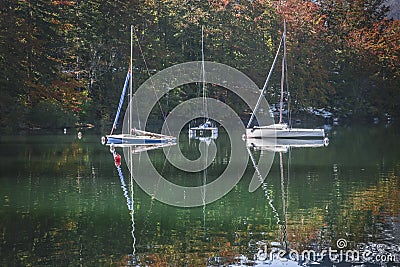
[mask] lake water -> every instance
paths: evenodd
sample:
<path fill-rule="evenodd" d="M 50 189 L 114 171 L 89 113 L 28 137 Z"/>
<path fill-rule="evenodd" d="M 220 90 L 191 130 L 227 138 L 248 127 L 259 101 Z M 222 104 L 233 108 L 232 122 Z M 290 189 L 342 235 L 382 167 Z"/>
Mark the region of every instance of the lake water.
<path fill-rule="evenodd" d="M 394 126 L 370 125 L 363 127 L 335 127 L 329 131 L 330 143 L 327 147 L 311 148 L 293 148 L 284 153 L 276 153 L 272 167 L 263 185 L 254 192 L 247 191 L 255 170 L 250 160 L 241 181 L 225 196 L 210 204 L 194 208 L 184 208 L 167 205 L 146 194 L 135 184 L 131 187 L 129 171 L 123 159 L 119 174 L 108 147 L 100 145 L 100 136 L 83 132 L 83 139 L 78 139 L 75 132 L 64 135 L 34 135 L 2 136 L 0 144 L 0 265 L 34 266 L 45 265 L 122 266 L 126 265 L 153 266 L 295 266 L 320 262 L 324 267 L 336 261 L 342 264 L 349 262 L 371 265 L 395 265 L 400 263 L 400 129 Z M 165 163 L 162 149 L 148 152 L 157 168 L 173 182 L 194 185 L 213 180 L 227 167 L 229 156 L 229 139 L 221 132 L 216 142 L 219 151 L 206 176 L 201 172 L 185 176 L 184 172 L 177 173 Z M 198 156 L 198 141 L 183 139 L 180 145 L 186 156 L 194 158 Z M 255 149 L 253 156 L 257 159 L 262 152 Z M 128 210 L 133 200 L 134 214 Z M 130 188 L 134 190 L 131 200 Z"/>

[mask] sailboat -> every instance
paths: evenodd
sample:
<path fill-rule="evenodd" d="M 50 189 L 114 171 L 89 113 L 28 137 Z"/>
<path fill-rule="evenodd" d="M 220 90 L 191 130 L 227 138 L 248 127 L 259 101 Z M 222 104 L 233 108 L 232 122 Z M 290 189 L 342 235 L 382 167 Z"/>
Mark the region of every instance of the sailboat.
<path fill-rule="evenodd" d="M 286 22 L 284 22 L 284 31 L 280 42 L 279 47 L 274 59 L 273 63 L 266 80 L 263 89 L 262 89 L 257 103 L 246 128 L 246 138 L 315 138 L 324 138 L 325 134 L 324 129 L 316 129 L 294 128 L 289 127 L 286 123 L 283 122 L 283 109 L 284 89 L 285 81 L 286 59 Z M 261 101 L 265 94 L 268 84 L 270 78 L 280 52 L 283 48 L 281 79 L 280 105 L 279 114 L 279 122 L 271 125 L 261 126 L 255 126 L 251 127 L 255 114 L 259 107 Z"/>
<path fill-rule="evenodd" d="M 204 29 L 202 26 L 202 66 L 201 70 L 202 76 L 202 94 L 203 108 L 203 112 L 204 122 L 199 125 L 195 127 L 190 127 L 189 130 L 189 138 L 192 139 L 196 139 L 203 140 L 204 138 L 209 139 L 216 139 L 218 136 L 218 127 L 217 127 L 210 121 L 208 117 L 207 106 L 205 78 L 204 55 Z"/>
<path fill-rule="evenodd" d="M 159 144 L 172 143 L 176 142 L 176 138 L 172 136 L 154 133 L 138 129 L 133 126 L 132 119 L 133 114 L 132 105 L 133 90 L 132 89 L 132 69 L 133 47 L 133 26 L 131 26 L 131 46 L 130 65 L 129 70 L 126 77 L 124 86 L 121 95 L 119 104 L 113 125 L 110 134 L 105 137 L 102 137 L 102 143 L 106 143 L 108 145 L 118 145 L 122 144 L 131 145 L 152 145 Z M 112 134 L 117 127 L 119 117 L 124 100 L 128 85 L 129 85 L 129 95 L 130 99 L 129 104 L 128 133 L 116 134 Z"/>

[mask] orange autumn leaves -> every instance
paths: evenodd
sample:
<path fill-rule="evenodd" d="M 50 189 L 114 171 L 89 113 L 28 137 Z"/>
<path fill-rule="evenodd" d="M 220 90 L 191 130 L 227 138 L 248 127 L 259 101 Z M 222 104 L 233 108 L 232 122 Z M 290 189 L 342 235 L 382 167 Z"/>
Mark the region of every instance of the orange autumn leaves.
<path fill-rule="evenodd" d="M 400 71 L 398 67 L 400 66 L 400 20 L 391 20 L 385 19 L 385 20 L 375 23 L 371 29 L 364 28 L 351 32 L 349 40 L 349 44 L 354 47 L 360 49 L 360 48 L 376 56 L 376 60 L 392 71 L 397 78 L 400 74 Z"/>

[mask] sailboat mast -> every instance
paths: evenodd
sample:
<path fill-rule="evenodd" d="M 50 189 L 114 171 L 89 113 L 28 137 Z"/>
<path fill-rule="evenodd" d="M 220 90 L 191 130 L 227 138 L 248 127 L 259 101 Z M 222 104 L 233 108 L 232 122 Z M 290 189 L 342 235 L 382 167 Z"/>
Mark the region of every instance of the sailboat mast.
<path fill-rule="evenodd" d="M 133 97 L 133 33 L 134 29 L 132 24 L 131 26 L 130 37 L 130 63 L 129 65 L 131 77 L 129 87 L 130 91 L 129 106 L 130 108 L 129 113 L 129 133 L 132 134 L 133 128 L 133 124 L 132 126 L 133 120 L 132 121 L 133 113 L 133 105 L 132 101 Z M 129 152 L 130 158 L 129 157 L 130 167 L 130 187 L 132 206 L 131 212 L 132 230 L 133 243 L 132 247 L 133 249 L 132 253 L 133 257 L 133 261 L 135 264 L 136 260 L 136 246 L 135 248 L 136 243 L 136 239 L 134 233 L 135 233 L 134 210 L 134 195 L 133 197 L 134 192 L 133 183 L 134 183 L 133 170 L 133 152 L 132 154 L 130 150 Z"/>
<path fill-rule="evenodd" d="M 283 51 L 282 62 L 282 66 L 281 73 L 282 71 L 281 78 L 281 85 L 280 104 L 280 109 L 279 124 L 282 124 L 283 122 L 283 108 L 284 90 L 285 73 L 285 69 L 286 51 L 286 21 L 284 21 L 284 25 L 283 42 Z"/>
<path fill-rule="evenodd" d="M 133 129 L 132 125 L 133 107 L 132 99 L 133 95 L 132 82 L 133 84 L 133 74 L 132 69 L 133 69 L 132 65 L 133 53 L 133 25 L 131 25 L 130 38 L 130 60 L 129 69 L 131 76 L 130 82 L 129 85 L 129 108 L 129 130 L 129 134 L 131 134 Z"/>
<path fill-rule="evenodd" d="M 207 110 L 206 96 L 205 79 L 205 74 L 204 57 L 204 26 L 202 26 L 202 89 L 203 107 L 203 113 L 205 122 L 206 122 L 208 117 Z"/>

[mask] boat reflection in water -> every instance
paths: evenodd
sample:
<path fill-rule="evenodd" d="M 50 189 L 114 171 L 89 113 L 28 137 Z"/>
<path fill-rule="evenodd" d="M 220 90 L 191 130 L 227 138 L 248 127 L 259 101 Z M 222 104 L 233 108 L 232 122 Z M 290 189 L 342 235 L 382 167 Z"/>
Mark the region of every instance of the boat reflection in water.
<path fill-rule="evenodd" d="M 289 181 L 289 168 L 284 172 L 283 153 L 288 152 L 289 158 L 291 148 L 306 147 L 323 147 L 328 145 L 327 140 L 271 139 L 246 139 L 246 148 L 250 158 L 253 167 L 261 185 L 265 198 L 266 203 L 272 211 L 272 214 L 280 232 L 280 239 L 276 242 L 272 242 L 262 238 L 253 238 L 248 242 L 247 249 L 238 251 L 233 256 L 220 255 L 212 253 L 205 253 L 215 255 L 204 258 L 206 261 L 205 266 L 300 266 L 304 263 L 304 259 L 298 258 L 296 259 L 292 258 L 291 249 L 287 237 L 287 220 L 288 192 L 287 185 Z M 110 147 L 111 152 L 119 175 L 122 191 L 126 199 L 126 203 L 131 221 L 132 247 L 132 252 L 121 259 L 121 265 L 134 266 L 139 266 L 150 257 L 145 252 L 136 252 L 135 217 L 134 178 L 132 172 L 126 181 L 121 170 L 121 158 L 117 152 L 118 148 L 128 149 L 130 156 L 144 152 L 169 146 L 175 144 L 164 144 L 149 146 L 115 145 Z M 264 180 L 262 173 L 259 168 L 255 154 L 259 151 L 264 151 L 272 153 L 278 153 L 279 157 L 280 178 L 280 190 L 274 193 L 268 183 L 272 178 Z M 207 236 L 208 228 L 206 218 L 207 212 L 205 202 L 202 208 L 203 216 L 202 227 L 205 239 Z M 202 173 L 202 185 L 207 184 L 207 171 L 205 167 Z M 209 144 L 214 140 L 207 138 L 197 138 L 198 142 Z M 274 195 L 280 195 L 281 200 L 281 204 L 274 203 Z M 132 164 L 133 160 L 129 160 L 127 164 Z M 205 199 L 206 192 L 202 191 Z M 159 261 L 164 263 L 162 259 L 158 259 Z M 203 163 L 207 166 L 207 162 Z"/>
<path fill-rule="evenodd" d="M 285 139 L 286 138 L 256 138 L 246 139 L 246 146 L 254 148 L 254 150 L 265 150 L 273 152 L 288 152 L 290 148 L 311 148 L 326 147 L 329 143 L 329 139 L 326 137 L 322 139 L 293 139 L 289 138 Z"/>
<path fill-rule="evenodd" d="M 135 221 L 134 188 L 134 179 L 133 172 L 130 173 L 129 183 L 127 184 L 124 177 L 121 167 L 121 155 L 115 150 L 118 148 L 129 149 L 130 153 L 129 154 L 131 157 L 135 154 L 139 154 L 147 151 L 159 149 L 177 144 L 175 143 L 163 143 L 165 144 L 147 145 L 136 145 L 122 144 L 110 145 L 110 151 L 113 155 L 114 163 L 117 169 L 121 184 L 121 188 L 126 199 L 126 204 L 130 215 L 131 223 L 132 247 L 132 254 L 128 255 L 122 259 L 121 265 L 130 266 L 138 266 L 138 261 L 136 253 Z M 132 164 L 132 158 L 130 158 L 127 164 Z M 132 165 L 129 167 L 132 168 Z"/>
<path fill-rule="evenodd" d="M 272 211 L 275 220 L 281 231 L 281 240 L 277 242 L 270 242 L 266 240 L 252 240 L 248 245 L 248 249 L 254 253 L 253 259 L 244 255 L 236 256 L 233 263 L 228 266 L 299 266 L 317 264 L 321 264 L 316 262 L 311 262 L 297 254 L 293 254 L 287 239 L 287 201 L 289 193 L 286 186 L 289 182 L 290 170 L 284 171 L 283 154 L 289 152 L 289 159 L 291 148 L 315 148 L 328 146 L 329 142 L 328 138 L 322 139 L 279 139 L 268 138 L 252 139 L 246 138 L 246 148 L 250 158 L 253 167 L 263 190 L 267 202 Z M 280 181 L 280 192 L 282 204 L 282 210 L 280 211 L 275 207 L 272 196 L 279 192 L 272 192 L 268 185 L 267 179 L 262 175 L 263 171 L 259 169 L 258 163 L 254 154 L 255 151 L 278 153 L 279 157 Z M 287 177 L 285 179 L 285 172 Z"/>
<path fill-rule="evenodd" d="M 197 140 L 201 143 L 205 143 L 206 145 L 210 145 L 212 141 L 216 139 L 217 138 L 211 137 L 207 137 L 195 135 L 194 136 L 190 136 L 189 138 L 189 142 L 190 144 L 190 140 Z"/>

